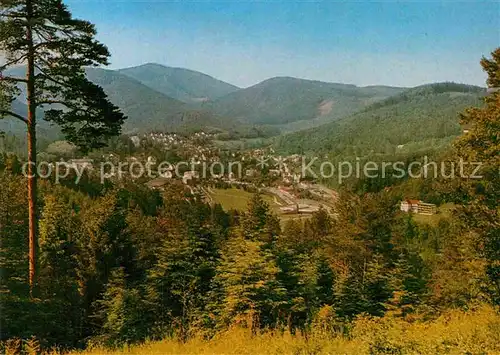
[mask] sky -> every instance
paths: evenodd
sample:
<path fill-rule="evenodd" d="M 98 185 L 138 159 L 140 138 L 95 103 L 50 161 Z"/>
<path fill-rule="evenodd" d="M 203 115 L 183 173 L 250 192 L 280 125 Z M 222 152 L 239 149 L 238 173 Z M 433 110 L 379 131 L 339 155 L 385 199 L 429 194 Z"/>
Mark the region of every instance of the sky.
<path fill-rule="evenodd" d="M 76 17 L 88 20 L 96 25 L 99 40 L 107 45 L 112 55 L 110 68 L 114 69 L 134 66 L 151 62 L 197 70 L 241 87 L 248 87 L 271 77 L 286 76 L 359 85 L 385 85 L 410 87 L 432 82 L 451 81 L 485 86 L 485 76 L 478 61 L 500 45 L 500 1 L 446 1 L 406 2 L 386 1 L 382 2 L 296 1 L 167 1 L 69 0 L 65 2 Z"/>

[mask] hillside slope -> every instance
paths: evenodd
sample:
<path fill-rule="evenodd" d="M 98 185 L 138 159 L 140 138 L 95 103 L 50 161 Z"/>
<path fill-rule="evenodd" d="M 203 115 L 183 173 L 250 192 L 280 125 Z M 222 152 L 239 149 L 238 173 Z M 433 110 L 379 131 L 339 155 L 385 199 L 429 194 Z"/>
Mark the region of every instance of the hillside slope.
<path fill-rule="evenodd" d="M 86 72 L 88 79 L 102 87 L 112 102 L 119 107 L 128 117 L 122 130 L 126 133 L 141 131 L 161 130 L 168 131 L 179 131 L 212 127 L 226 127 L 232 123 L 206 111 L 194 109 L 185 103 L 154 90 L 138 81 L 116 71 L 92 68 L 87 68 Z"/>
<path fill-rule="evenodd" d="M 403 88 L 379 87 L 372 87 L 364 88 L 353 85 L 330 83 L 286 77 L 276 77 L 262 82 L 251 87 L 234 92 L 214 102 L 211 106 L 216 113 L 250 123 L 282 125 L 304 120 L 309 120 L 319 117 L 325 117 L 328 121 L 351 114 L 365 107 L 371 103 L 401 92 Z"/>
<path fill-rule="evenodd" d="M 0 131 L 1 131 L 13 134 L 25 134 L 26 130 L 26 125 L 18 119 L 11 117 L 0 118 Z M 12 104 L 11 109 L 14 113 L 19 114 L 25 116 L 27 111 L 26 105 L 18 100 L 15 100 Z"/>
<path fill-rule="evenodd" d="M 202 102 L 216 99 L 238 90 L 240 88 L 212 77 L 203 73 L 182 68 L 174 68 L 152 63 L 148 63 L 137 67 L 127 68 L 119 70 L 119 73 L 126 75 L 159 92 L 176 99 L 187 103 Z"/>
<path fill-rule="evenodd" d="M 11 134 L 24 136 L 26 133 L 26 125 L 18 119 L 11 117 L 5 117 L 4 119 L 0 119 L 0 130 Z M 37 110 L 37 125 L 38 131 L 40 136 L 47 135 L 51 137 L 57 135 L 58 130 L 48 122 L 43 119 L 44 115 L 43 110 Z M 26 118 L 27 112 L 27 105 L 19 100 L 15 100 L 12 104 L 11 109 L 13 112 L 21 115 Z"/>
<path fill-rule="evenodd" d="M 110 100 L 122 110 L 128 117 L 124 125 L 124 130 L 130 130 L 148 127 L 154 128 L 159 125 L 170 123 L 175 125 L 186 108 L 184 103 L 169 97 L 146 86 L 137 81 L 115 71 L 95 68 L 86 68 L 87 78 L 104 89 Z"/>
<path fill-rule="evenodd" d="M 112 102 L 119 107 L 128 118 L 125 122 L 123 128 L 123 133 L 144 132 L 155 130 L 170 131 L 186 131 L 215 128 L 222 131 L 239 132 L 246 134 L 253 129 L 253 125 L 246 125 L 233 119 L 229 119 L 202 108 L 197 104 L 188 104 L 157 91 L 133 78 L 123 74 L 119 71 L 110 70 L 99 68 L 86 68 L 86 75 L 89 80 L 102 87 Z M 0 122 L 0 129 L 16 134 L 21 133 L 22 127 L 21 122 Z M 24 103 L 25 97 L 24 91 L 15 103 L 17 110 L 26 111 Z M 22 75 L 25 69 L 21 66 L 9 70 L 8 75 Z"/>
<path fill-rule="evenodd" d="M 482 95 L 486 89 L 473 86 L 450 83 L 437 83 L 414 88 L 389 98 L 373 104 L 362 111 L 340 120 L 311 129 L 285 135 L 276 140 L 276 145 L 279 150 L 296 153 L 310 152 L 319 153 L 327 153 L 344 156 L 358 156 L 370 153 L 391 154 L 400 149 L 407 149 L 420 144 L 440 144 L 439 140 L 445 139 L 459 135 L 461 131 L 458 114 L 467 107 L 480 105 Z"/>

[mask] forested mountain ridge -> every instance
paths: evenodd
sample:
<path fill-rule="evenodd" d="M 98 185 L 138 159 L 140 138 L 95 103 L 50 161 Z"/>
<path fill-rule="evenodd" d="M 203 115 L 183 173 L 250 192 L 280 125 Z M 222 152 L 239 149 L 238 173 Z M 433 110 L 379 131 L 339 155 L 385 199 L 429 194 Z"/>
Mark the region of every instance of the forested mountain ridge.
<path fill-rule="evenodd" d="M 414 150 L 420 143 L 428 148 L 430 144 L 443 144 L 461 133 L 458 114 L 467 107 L 480 105 L 485 89 L 480 87 L 451 83 L 437 83 L 417 87 L 373 104 L 361 111 L 337 121 L 314 128 L 285 135 L 278 138 L 276 142 L 278 149 L 291 153 L 322 152 L 345 156 L 364 155 L 369 153 L 392 154 L 399 149 L 405 149 L 412 145 Z"/>
<path fill-rule="evenodd" d="M 135 130 L 140 128 L 159 129 L 162 124 L 166 128 L 170 125 L 171 127 L 175 126 L 182 116 L 182 114 L 186 109 L 186 104 L 152 89 L 136 80 L 112 70 L 96 68 L 86 68 L 86 74 L 88 79 L 102 87 L 112 102 L 119 107 L 128 117 L 124 126 L 124 131 Z"/>
<path fill-rule="evenodd" d="M 87 68 L 86 72 L 88 79 L 102 87 L 113 103 L 119 107 L 128 117 L 124 125 L 124 133 L 156 131 L 173 132 L 187 132 L 201 130 L 214 130 L 238 137 L 247 135 L 254 136 L 274 134 L 280 133 L 264 127 L 245 123 L 230 117 L 224 116 L 196 104 L 189 104 L 173 98 L 146 85 L 133 78 L 123 74 L 119 71 L 108 70 L 95 68 Z"/>
<path fill-rule="evenodd" d="M 359 87 L 354 85 L 331 83 L 286 77 L 271 78 L 249 88 L 240 89 L 200 73 L 182 69 L 170 68 L 155 64 L 147 64 L 139 67 L 117 70 L 109 70 L 98 68 L 87 68 L 86 73 L 89 80 L 103 87 L 110 100 L 128 116 L 123 128 L 124 133 L 142 132 L 154 130 L 169 131 L 183 131 L 197 129 L 217 129 L 228 133 L 227 137 L 276 135 L 281 131 L 300 131 L 293 135 L 278 138 L 278 146 L 288 151 L 343 150 L 342 146 L 353 146 L 348 141 L 356 141 L 360 136 L 359 148 L 377 139 L 375 150 L 381 150 L 380 146 L 394 146 L 411 142 L 457 135 L 460 131 L 455 114 L 468 105 L 474 105 L 484 88 L 454 83 L 436 83 L 409 89 L 384 86 Z M 180 88 L 179 81 L 168 80 L 182 78 L 184 73 L 189 73 L 193 79 L 185 79 L 193 95 L 204 95 L 214 88 L 211 99 L 228 92 L 230 93 L 211 102 L 189 104 L 161 92 L 161 85 Z M 0 129 L 16 134 L 24 133 L 21 122 L 0 121 Z M 14 111 L 25 112 L 22 95 L 19 100 L 14 102 Z M 54 128 L 40 120 L 41 126 L 49 132 L 55 132 Z M 10 74 L 22 75 L 24 69 L 20 67 L 12 69 Z M 153 77 L 156 70 L 172 74 Z M 194 90 L 196 79 L 206 83 Z M 423 129 L 427 122 L 438 130 Z M 330 141 L 326 136 L 337 137 Z M 142 76 L 141 81 L 133 78 Z M 416 117 L 425 116 L 419 121 Z M 366 133 L 372 138 L 365 138 Z M 336 142 L 333 146 L 329 141 Z"/>
<path fill-rule="evenodd" d="M 477 86 L 450 82 L 441 82 L 439 83 L 434 83 L 421 85 L 413 88 L 410 88 L 398 94 L 389 97 L 385 99 L 372 104 L 364 110 L 367 111 L 386 106 L 388 106 L 411 100 L 419 97 L 423 98 L 428 97 L 442 93 L 456 93 L 453 95 L 462 94 L 470 94 L 472 95 L 485 93 L 485 88 Z"/>
<path fill-rule="evenodd" d="M 89 80 L 102 87 L 112 102 L 119 107 L 128 118 L 123 127 L 123 133 L 144 132 L 155 130 L 170 131 L 182 131 L 194 129 L 225 128 L 236 126 L 238 122 L 223 119 L 206 110 L 202 110 L 195 106 L 191 106 L 186 103 L 168 96 L 145 85 L 139 81 L 118 71 L 99 68 L 85 68 L 86 75 Z M 13 122 L 9 118 L 9 122 L 0 123 L 0 129 L 16 134 L 24 132 L 20 122 Z M 12 107 L 14 112 L 25 114 L 27 110 L 24 103 L 25 93 L 21 92 L 19 98 L 13 102 Z M 8 70 L 7 75 L 22 76 L 25 70 L 22 66 Z M 39 110 L 39 121 L 42 126 L 51 132 L 55 131 L 55 127 L 48 125 L 42 119 L 43 111 Z"/>
<path fill-rule="evenodd" d="M 118 70 L 119 73 L 126 75 L 159 92 L 176 99 L 188 103 L 195 103 L 213 100 L 240 89 L 233 85 L 217 79 L 200 72 L 183 68 L 170 67 L 154 63 L 148 63 L 143 65 Z"/>
<path fill-rule="evenodd" d="M 217 100 L 210 106 L 218 114 L 238 119 L 244 122 L 275 125 L 292 123 L 297 121 L 308 120 L 323 116 L 328 117 L 332 120 L 353 113 L 371 103 L 401 92 L 403 88 L 381 87 L 370 87 L 364 88 L 348 84 L 342 84 L 300 79 L 289 77 L 276 77 L 264 81 L 248 88 L 239 90 Z"/>

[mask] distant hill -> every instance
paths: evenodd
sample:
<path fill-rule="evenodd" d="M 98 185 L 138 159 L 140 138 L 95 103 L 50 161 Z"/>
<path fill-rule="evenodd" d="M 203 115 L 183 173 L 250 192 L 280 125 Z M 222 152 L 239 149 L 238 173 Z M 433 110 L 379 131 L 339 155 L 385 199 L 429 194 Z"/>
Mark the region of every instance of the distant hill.
<path fill-rule="evenodd" d="M 4 149 L 14 152 L 20 156 L 25 156 L 27 147 L 26 142 L 26 125 L 18 119 L 11 117 L 5 117 L 4 119 L 0 119 L 0 131 L 6 133 L 7 139 L 11 143 L 6 145 L 4 139 L 0 137 L 0 152 Z M 59 128 L 43 120 L 44 114 L 43 110 L 37 110 L 37 145 L 39 150 L 43 150 L 49 143 L 61 137 Z M 11 110 L 16 113 L 25 116 L 27 112 L 27 105 L 17 99 L 12 104 Z"/>
<path fill-rule="evenodd" d="M 103 87 L 112 102 L 118 106 L 128 117 L 123 128 L 124 133 L 146 132 L 154 130 L 183 132 L 203 129 L 220 132 L 220 138 L 226 140 L 249 138 L 269 137 L 284 132 L 297 132 L 276 138 L 276 146 L 286 152 L 325 152 L 342 155 L 394 152 L 397 146 L 405 145 L 405 149 L 415 149 L 420 146 L 441 144 L 460 133 L 457 114 L 468 106 L 477 105 L 484 89 L 479 87 L 450 83 L 440 83 L 420 86 L 412 89 L 384 86 L 359 87 L 354 85 L 330 83 L 286 77 L 273 78 L 245 89 L 240 89 L 200 73 L 184 69 L 166 67 L 154 64 L 148 64 L 141 66 L 117 71 L 95 68 L 86 68 L 88 79 Z M 23 124 L 12 119 L 0 120 L 0 130 L 25 135 Z M 59 130 L 40 119 L 40 136 L 53 137 Z M 14 111 L 27 112 L 21 96 L 14 104 Z M 165 93 L 175 87 L 176 99 Z M 13 68 L 14 74 L 22 75 L 24 68 Z M 199 104 L 202 96 L 214 101 Z M 44 114 L 40 110 L 39 119 Z"/>
<path fill-rule="evenodd" d="M 423 148 L 431 148 L 448 142 L 454 137 L 461 133 L 458 114 L 467 107 L 480 105 L 485 89 L 480 87 L 451 83 L 437 83 L 409 89 L 399 94 L 373 104 L 361 111 L 352 115 L 328 124 L 282 136 L 277 139 L 276 146 L 280 150 L 292 153 L 327 153 L 340 156 L 362 156 L 368 154 L 393 154 L 400 150 L 411 150 Z"/>
<path fill-rule="evenodd" d="M 26 125 L 22 122 L 15 118 L 11 117 L 6 117 L 2 119 L 0 117 L 0 131 L 6 132 L 14 134 L 25 134 L 26 130 Z M 14 113 L 20 114 L 24 116 L 26 115 L 27 109 L 26 105 L 21 102 L 17 100 L 13 102 L 11 109 Z"/>
<path fill-rule="evenodd" d="M 136 80 L 131 78 L 116 71 L 94 68 L 86 68 L 86 74 L 88 79 L 103 88 L 110 100 L 122 110 L 128 117 L 124 125 L 124 131 L 142 129 L 156 129 L 161 127 L 176 126 L 182 118 L 182 114 L 187 108 L 186 104 L 154 90 Z"/>
<path fill-rule="evenodd" d="M 26 125 L 18 119 L 11 117 L 5 117 L 4 119 L 0 119 L 0 131 L 2 131 L 17 135 L 26 135 Z M 53 136 L 57 130 L 49 123 L 43 120 L 44 115 L 43 110 L 37 110 L 37 124 L 39 131 L 42 135 L 47 135 L 49 132 L 54 131 L 49 135 Z M 12 104 L 11 109 L 13 112 L 22 115 L 24 118 L 27 114 L 27 105 L 19 100 L 15 100 Z"/>
<path fill-rule="evenodd" d="M 254 86 L 231 93 L 215 101 L 211 106 L 216 113 L 250 123 L 278 125 L 284 125 L 304 120 L 310 120 L 320 117 L 324 117 L 329 120 L 346 116 L 359 110 L 376 101 L 384 99 L 392 95 L 402 92 L 404 88 L 378 87 L 370 87 L 364 88 L 353 85 L 330 83 L 286 77 L 276 77 L 262 82 Z"/>
<path fill-rule="evenodd" d="M 242 136 L 249 137 L 274 135 L 279 134 L 273 127 L 268 128 L 257 125 L 246 124 L 234 119 L 222 116 L 201 107 L 197 103 L 188 104 L 164 94 L 119 71 L 96 68 L 86 68 L 86 74 L 88 79 L 102 87 L 112 102 L 119 107 L 128 118 L 125 122 L 123 128 L 123 133 L 146 132 L 154 130 L 183 132 L 203 129 L 220 131 L 224 133 L 226 137 L 238 137 Z M 0 130 L 8 131 L 14 134 L 24 133 L 22 123 L 10 120 L 0 121 Z M 24 102 L 25 98 L 23 93 L 15 103 L 16 109 L 25 114 L 26 110 Z M 23 75 L 25 68 L 17 67 L 9 70 L 8 75 Z M 41 110 L 39 115 L 44 114 Z"/>
<path fill-rule="evenodd" d="M 126 75 L 159 92 L 176 99 L 188 103 L 195 103 L 208 101 L 216 99 L 240 89 L 235 86 L 214 78 L 208 75 L 195 71 L 182 68 L 177 68 L 169 67 L 158 64 L 149 63 L 140 66 L 129 68 L 119 70 L 119 73 Z"/>
<path fill-rule="evenodd" d="M 132 78 L 117 71 L 92 68 L 87 68 L 86 72 L 88 79 L 102 87 L 112 102 L 119 107 L 128 117 L 123 126 L 124 133 L 141 132 L 146 132 L 155 130 L 177 132 L 195 131 L 200 129 L 230 132 L 247 132 L 252 128 L 247 125 L 237 121 L 200 108 L 196 105 L 190 105 L 168 96 L 151 88 Z"/>

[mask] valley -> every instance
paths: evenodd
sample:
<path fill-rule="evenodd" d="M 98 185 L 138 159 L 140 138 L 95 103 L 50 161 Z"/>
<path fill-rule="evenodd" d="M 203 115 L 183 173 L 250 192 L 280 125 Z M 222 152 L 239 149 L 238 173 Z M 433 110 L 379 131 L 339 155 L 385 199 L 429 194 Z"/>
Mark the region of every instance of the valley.
<path fill-rule="evenodd" d="M 482 354 L 500 354 L 500 57 L 497 3 L 409 2 L 149 1 L 0 0 L 0 355 L 229 354 Z"/>
<path fill-rule="evenodd" d="M 479 104 L 485 88 L 451 83 L 436 83 L 413 88 L 378 86 L 361 87 L 286 77 L 273 78 L 248 88 L 239 88 L 202 73 L 180 68 L 173 68 L 155 64 L 146 64 L 141 66 L 119 70 L 88 68 L 86 74 L 88 79 L 101 86 L 114 104 L 121 108 L 128 118 L 123 127 L 123 134 L 130 135 L 155 131 L 186 133 L 191 133 L 202 130 L 214 133 L 222 145 L 247 147 L 272 144 L 280 151 L 286 153 L 314 153 L 327 151 L 332 154 L 345 156 L 370 153 L 395 155 L 400 145 L 408 153 L 431 147 L 438 151 L 444 149 L 452 138 L 460 134 L 457 116 L 458 112 L 467 106 Z M 1 120 L 0 130 L 23 139 L 21 123 L 11 120 Z M 60 136 L 55 126 L 43 120 L 43 112 L 40 112 L 40 126 L 44 131 L 43 137 L 48 143 Z M 26 112 L 22 94 L 12 107 L 14 112 Z M 19 74 L 19 69 L 13 68 L 10 73 Z"/>

